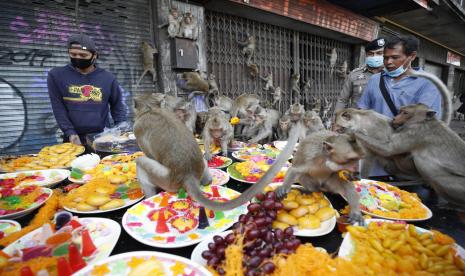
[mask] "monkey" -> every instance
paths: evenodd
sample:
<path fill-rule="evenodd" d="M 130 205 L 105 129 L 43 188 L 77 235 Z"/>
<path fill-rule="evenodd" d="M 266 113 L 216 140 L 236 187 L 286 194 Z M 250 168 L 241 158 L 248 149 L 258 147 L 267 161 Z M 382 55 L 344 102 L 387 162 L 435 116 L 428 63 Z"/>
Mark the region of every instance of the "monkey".
<path fill-rule="evenodd" d="M 294 103 L 300 103 L 301 96 L 300 83 L 300 74 L 296 73 L 291 76 L 291 88 L 294 99 Z"/>
<path fill-rule="evenodd" d="M 247 33 L 247 39 L 244 41 L 237 41 L 240 46 L 243 46 L 242 50 L 242 54 L 246 57 L 246 63 L 250 70 L 250 68 L 251 64 L 256 66 L 252 61 L 252 57 L 254 56 L 256 48 L 256 40 L 255 36 L 251 35 Z"/>
<path fill-rule="evenodd" d="M 324 97 L 321 106 L 321 117 L 325 120 L 329 118 L 329 112 L 331 108 L 331 104 L 327 97 Z"/>
<path fill-rule="evenodd" d="M 430 109 L 426 105 L 420 104 L 414 104 L 401 107 L 399 114 L 394 117 L 391 124 L 394 129 L 394 133 L 389 136 L 388 140 L 379 140 L 369 136 L 360 131 L 355 132 L 356 137 L 362 144 L 371 150 L 382 156 L 388 157 L 396 155 L 409 153 L 412 157 L 415 165 L 422 179 L 434 189 L 436 193 L 448 202 L 452 206 L 465 210 L 465 164 L 463 161 L 465 154 L 465 142 L 452 130 L 443 122 L 439 121 L 435 116 L 436 112 Z"/>
<path fill-rule="evenodd" d="M 219 108 L 229 117 L 230 117 L 231 110 L 233 105 L 233 100 L 230 98 L 226 96 L 215 96 L 214 98 L 214 102 L 215 106 Z"/>
<path fill-rule="evenodd" d="M 278 105 L 278 108 L 282 100 L 282 96 L 284 93 L 284 92 L 279 86 L 275 88 L 273 94 L 273 102 L 272 104 L 273 106 Z"/>
<path fill-rule="evenodd" d="M 249 71 L 249 75 L 253 78 L 251 79 L 255 79 L 259 74 L 259 71 L 258 66 L 254 63 L 249 63 L 248 62 L 247 67 Z"/>
<path fill-rule="evenodd" d="M 183 17 L 180 26 L 179 30 L 179 34 L 181 37 L 188 38 L 193 40 L 197 40 L 198 36 L 198 28 L 197 21 L 191 12 L 186 12 Z"/>
<path fill-rule="evenodd" d="M 363 131 L 370 137 L 383 141 L 392 135 L 393 130 L 390 124 L 390 118 L 386 116 L 370 110 L 361 110 L 350 108 L 341 110 L 336 113 L 335 126 L 336 131 L 341 132 L 346 132 Z M 382 166 L 385 171 L 402 179 L 415 180 L 420 177 L 410 154 L 404 154 L 394 155 L 387 158 L 367 149 L 366 152 L 366 157 L 361 164 L 361 176 L 364 178 L 368 177 L 375 160 Z M 415 76 L 427 78 L 436 85 L 442 97 L 443 110 L 441 119 L 447 126 L 451 121 L 451 104 L 450 94 L 446 86 L 435 76 L 429 73 L 422 71 L 412 71 L 410 74 Z"/>
<path fill-rule="evenodd" d="M 140 82 L 145 75 L 149 72 L 152 74 L 152 82 L 156 82 L 156 75 L 154 67 L 154 59 L 153 55 L 159 52 L 156 48 L 151 47 L 151 45 L 144 41 L 143 43 L 142 41 L 143 64 L 144 71 L 143 72 L 136 84 L 136 87 L 139 86 Z"/>
<path fill-rule="evenodd" d="M 320 98 L 314 97 L 313 98 L 313 106 L 311 110 L 318 114 L 319 115 L 321 114 L 322 108 L 322 102 Z"/>
<path fill-rule="evenodd" d="M 311 92 L 313 85 L 314 81 L 310 79 L 306 81 L 303 88 L 303 91 L 302 91 L 305 98 L 305 102 L 308 104 L 310 103 L 309 99 L 310 99 Z"/>
<path fill-rule="evenodd" d="M 168 34 L 168 37 L 173 38 L 179 35 L 180 25 L 182 18 L 179 14 L 177 8 L 173 7 L 171 7 L 169 12 L 168 19 L 168 23 L 166 24 L 159 25 L 159 29 L 165 26 L 168 26 L 167 30 Z"/>
<path fill-rule="evenodd" d="M 137 177 L 146 196 L 149 197 L 155 194 L 157 186 L 168 192 L 177 192 L 182 186 L 192 198 L 200 204 L 211 210 L 220 211 L 230 210 L 245 204 L 268 185 L 285 164 L 291 155 L 296 144 L 299 131 L 298 127 L 292 130 L 290 137 L 286 146 L 266 173 L 258 182 L 242 193 L 239 197 L 227 202 L 219 202 L 208 199 L 203 193 L 199 186 L 211 183 L 211 177 L 205 160 L 193 136 L 185 126 L 170 112 L 161 109 L 148 107 L 145 102 L 136 98 L 134 106 L 135 110 L 135 118 L 134 131 L 138 145 L 146 155 L 136 158 Z"/>
<path fill-rule="evenodd" d="M 282 140 L 287 140 L 289 136 L 289 132 L 291 128 L 291 120 L 289 116 L 290 115 L 283 115 L 279 120 L 278 124 L 277 133 L 277 140 L 284 141 Z"/>
<path fill-rule="evenodd" d="M 263 90 L 268 91 L 271 89 L 273 90 L 274 89 L 273 82 L 273 76 L 271 71 L 266 77 L 260 77 L 265 83 L 265 88 L 264 86 Z"/>
<path fill-rule="evenodd" d="M 198 91 L 206 93 L 209 91 L 209 83 L 201 77 L 199 73 L 197 72 L 184 72 L 182 75 L 182 79 L 186 82 L 185 85 L 186 89 L 190 90 L 191 91 Z"/>
<path fill-rule="evenodd" d="M 290 106 L 290 108 L 284 113 L 289 116 L 290 116 L 291 123 L 295 124 L 296 123 L 300 121 L 305 112 L 304 106 L 298 103 L 295 103 Z"/>
<path fill-rule="evenodd" d="M 338 55 L 337 53 L 337 49 L 335 48 L 333 48 L 330 54 L 328 54 L 326 55 L 330 57 L 330 75 L 332 76 L 334 72 L 334 70 L 337 60 Z"/>
<path fill-rule="evenodd" d="M 325 130 L 308 135 L 304 140 L 300 141 L 293 159 L 293 165 L 288 170 L 285 176 L 283 185 L 276 190 L 277 196 L 282 199 L 289 191 L 294 182 L 301 184 L 306 191 L 313 192 L 319 191 L 337 193 L 341 195 L 348 201 L 350 208 L 350 212 L 349 217 L 351 222 L 356 222 L 363 223 L 363 219 L 359 207 L 359 196 L 352 183 L 339 177 L 338 172 L 342 170 L 347 170 L 353 173 L 357 171 L 358 162 L 363 156 L 364 152 L 352 135 L 340 134 Z"/>
<path fill-rule="evenodd" d="M 234 134 L 233 128 L 229 121 L 227 116 L 220 108 L 214 107 L 209 109 L 208 118 L 203 129 L 202 135 L 204 140 L 205 156 L 206 160 L 211 160 L 212 156 L 210 149 L 211 143 L 221 147 L 222 155 L 227 157 L 228 151 L 228 145 L 232 142 Z"/>
<path fill-rule="evenodd" d="M 303 131 L 300 137 L 300 140 L 302 140 L 307 136 L 312 133 L 320 131 L 325 129 L 325 128 L 322 121 L 320 116 L 313 111 L 311 109 L 310 111 L 306 111 L 303 116 L 302 119 L 303 128 L 302 129 Z"/>
<path fill-rule="evenodd" d="M 191 101 L 187 101 L 183 99 L 180 99 L 176 104 L 174 108 L 174 112 L 177 118 L 181 120 L 192 133 L 194 133 L 196 124 L 197 114 L 196 110 Z"/>
<path fill-rule="evenodd" d="M 347 60 L 344 60 L 344 61 L 340 67 L 338 68 L 340 68 L 337 72 L 341 78 L 345 79 L 347 77 L 348 73 L 348 65 Z"/>
<path fill-rule="evenodd" d="M 209 100 L 211 97 L 215 98 L 213 97 L 219 96 L 219 92 L 218 85 L 215 79 L 215 75 L 214 74 L 210 74 L 207 81 L 209 86 L 207 97 L 205 97 L 208 108 L 209 107 L 210 107 Z"/>
<path fill-rule="evenodd" d="M 250 143 L 258 143 L 261 141 L 271 142 L 273 138 L 273 129 L 276 129 L 280 116 L 279 111 L 272 109 L 266 109 L 256 105 L 251 125 L 247 126 L 244 131 L 246 137 L 251 138 L 247 141 Z"/>
<path fill-rule="evenodd" d="M 238 137 L 242 132 L 242 131 L 244 124 L 250 123 L 246 120 L 242 120 L 247 118 L 246 117 L 247 113 L 246 109 L 253 104 L 258 105 L 260 104 L 260 100 L 257 95 L 251 94 L 242 94 L 235 99 L 232 106 L 230 115 L 232 116 L 230 117 L 239 117 L 242 121 L 234 127 L 235 131 L 235 133 Z"/>

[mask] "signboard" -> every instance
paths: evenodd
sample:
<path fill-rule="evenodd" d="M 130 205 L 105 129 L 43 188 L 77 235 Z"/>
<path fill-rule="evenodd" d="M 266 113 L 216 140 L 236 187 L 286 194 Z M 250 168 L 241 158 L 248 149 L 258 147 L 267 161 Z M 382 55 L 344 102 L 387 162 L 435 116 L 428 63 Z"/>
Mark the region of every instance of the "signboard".
<path fill-rule="evenodd" d="M 446 62 L 453 65 L 458 66 L 460 66 L 461 57 L 460 56 L 449 51 L 447 53 L 447 58 Z"/>
<path fill-rule="evenodd" d="M 354 37 L 367 41 L 374 40 L 378 34 L 378 23 L 370 19 L 357 14 L 330 3 L 314 0 L 301 1 L 281 0 L 250 0 L 246 4 L 244 0 L 230 0 L 230 1 L 250 6 L 294 19 L 324 28 L 333 30 Z"/>

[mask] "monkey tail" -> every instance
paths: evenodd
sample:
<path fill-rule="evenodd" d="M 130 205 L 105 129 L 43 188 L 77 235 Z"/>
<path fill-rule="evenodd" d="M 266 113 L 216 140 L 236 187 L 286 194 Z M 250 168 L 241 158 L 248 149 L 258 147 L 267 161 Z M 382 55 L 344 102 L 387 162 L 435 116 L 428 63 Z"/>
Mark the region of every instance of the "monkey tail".
<path fill-rule="evenodd" d="M 449 125 L 451 120 L 452 114 L 452 100 L 450 94 L 450 92 L 444 83 L 436 76 L 430 73 L 424 71 L 420 71 L 412 70 L 411 71 L 410 75 L 425 78 L 431 81 L 438 89 L 442 97 L 442 115 L 441 119 L 445 124 Z"/>
<path fill-rule="evenodd" d="M 192 176 L 187 180 L 185 186 L 188 193 L 193 199 L 202 204 L 209 209 L 217 211 L 224 211 L 236 208 L 246 203 L 259 193 L 262 192 L 266 185 L 270 184 L 275 176 L 285 164 L 292 153 L 298 140 L 302 125 L 298 124 L 290 130 L 291 131 L 288 142 L 283 150 L 269 169 L 259 181 L 241 194 L 239 197 L 227 202 L 219 202 L 213 201 L 203 195 L 202 191 L 200 189 L 200 182 Z"/>

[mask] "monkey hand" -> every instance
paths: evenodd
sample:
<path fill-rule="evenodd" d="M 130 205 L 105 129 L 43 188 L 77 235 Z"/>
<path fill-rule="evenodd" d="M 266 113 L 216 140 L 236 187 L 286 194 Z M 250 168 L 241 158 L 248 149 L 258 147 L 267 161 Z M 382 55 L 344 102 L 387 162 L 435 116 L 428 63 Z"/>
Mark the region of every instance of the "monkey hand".
<path fill-rule="evenodd" d="M 351 210 L 349 214 L 349 223 L 353 224 L 357 223 L 361 226 L 363 226 L 365 225 L 365 221 L 363 217 L 361 212 L 359 211 L 353 211 Z"/>
<path fill-rule="evenodd" d="M 208 152 L 205 152 L 204 157 L 207 161 L 210 161 L 212 158 L 212 154 Z"/>
<path fill-rule="evenodd" d="M 223 151 L 225 152 L 222 152 L 222 156 L 227 157 L 228 156 L 228 152 L 227 151 Z"/>
<path fill-rule="evenodd" d="M 276 189 L 276 195 L 278 199 L 284 199 L 287 195 L 290 190 L 290 186 L 284 185 L 282 185 Z"/>

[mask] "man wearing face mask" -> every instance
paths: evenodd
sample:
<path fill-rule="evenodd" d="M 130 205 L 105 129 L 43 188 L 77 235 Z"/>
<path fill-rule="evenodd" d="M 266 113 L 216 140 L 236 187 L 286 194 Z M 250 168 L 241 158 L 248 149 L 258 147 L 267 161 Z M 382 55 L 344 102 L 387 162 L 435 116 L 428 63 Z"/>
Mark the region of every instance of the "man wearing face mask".
<path fill-rule="evenodd" d="M 335 109 L 335 113 L 343 108 L 356 107 L 357 103 L 361 96 L 363 91 L 365 88 L 370 77 L 374 74 L 381 72 L 384 68 L 383 59 L 383 53 L 385 42 L 384 38 L 378 38 L 365 45 L 365 52 L 366 56 L 365 61 L 366 65 L 362 67 L 354 69 L 347 77 L 336 103 Z"/>
<path fill-rule="evenodd" d="M 424 78 L 409 76 L 410 70 L 416 70 L 411 67 L 411 63 L 415 59 L 419 45 L 418 39 L 412 36 L 400 36 L 388 40 L 385 46 L 384 53 L 384 68 L 383 72 L 373 75 L 369 80 L 361 98 L 358 103 L 358 107 L 362 109 L 371 109 L 392 118 L 396 115 L 400 107 L 412 104 L 421 103 L 426 105 L 435 111 L 438 118 L 441 118 L 441 95 L 434 84 L 430 81 Z M 376 176 L 377 179 L 388 181 L 387 174 L 380 166 L 376 166 L 371 172 L 371 176 Z"/>
<path fill-rule="evenodd" d="M 71 63 L 63 67 L 58 67 L 53 69 L 49 72 L 47 80 L 48 90 L 54 114 L 58 125 L 64 134 L 64 142 L 70 141 L 75 144 L 81 144 L 85 143 L 85 136 L 90 133 L 97 133 L 103 131 L 104 128 L 109 126 L 109 110 L 116 125 L 125 121 L 127 108 L 123 101 L 122 89 L 116 80 L 115 76 L 109 72 L 101 68 L 96 66 L 97 50 L 93 41 L 89 36 L 82 34 L 71 36 L 68 42 L 68 52 Z"/>

